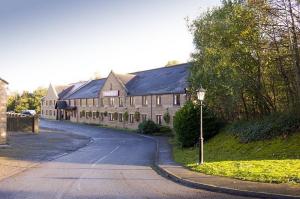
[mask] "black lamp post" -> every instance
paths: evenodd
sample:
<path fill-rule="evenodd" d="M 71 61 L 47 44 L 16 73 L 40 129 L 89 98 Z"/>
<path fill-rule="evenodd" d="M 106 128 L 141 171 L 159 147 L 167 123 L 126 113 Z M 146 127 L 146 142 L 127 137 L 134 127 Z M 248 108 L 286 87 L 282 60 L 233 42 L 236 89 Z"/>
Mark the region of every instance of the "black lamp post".
<path fill-rule="evenodd" d="M 204 160 L 203 147 L 203 123 L 202 110 L 203 102 L 205 95 L 206 90 L 201 87 L 197 92 L 197 97 L 199 101 L 200 99 L 200 128 L 199 145 L 199 163 L 198 163 L 199 165 L 203 164 Z"/>

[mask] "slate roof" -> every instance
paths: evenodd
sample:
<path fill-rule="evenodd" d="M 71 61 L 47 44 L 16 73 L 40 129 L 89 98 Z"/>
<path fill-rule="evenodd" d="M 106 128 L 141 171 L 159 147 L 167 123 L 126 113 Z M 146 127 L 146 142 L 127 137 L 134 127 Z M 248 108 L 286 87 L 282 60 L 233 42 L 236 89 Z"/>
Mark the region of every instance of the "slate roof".
<path fill-rule="evenodd" d="M 189 70 L 192 64 L 188 63 L 184 63 L 186 64 L 181 64 L 168 67 L 164 67 L 150 70 L 143 71 L 132 73 L 130 73 L 136 76 L 133 78 L 125 85 L 128 90 L 128 95 L 139 95 L 156 94 L 179 93 L 184 93 L 186 88 L 189 86 L 187 81 L 189 74 Z"/>
<path fill-rule="evenodd" d="M 80 82 L 74 83 L 70 85 L 65 89 L 58 94 L 59 98 L 60 99 L 64 99 L 66 98 L 75 92 L 87 83 L 87 81 L 82 81 Z"/>
<path fill-rule="evenodd" d="M 101 90 L 105 82 L 106 78 L 101 79 L 93 80 L 92 80 L 84 85 L 76 91 L 67 96 L 66 96 L 61 99 L 72 99 L 89 98 L 98 98 L 100 90 Z"/>

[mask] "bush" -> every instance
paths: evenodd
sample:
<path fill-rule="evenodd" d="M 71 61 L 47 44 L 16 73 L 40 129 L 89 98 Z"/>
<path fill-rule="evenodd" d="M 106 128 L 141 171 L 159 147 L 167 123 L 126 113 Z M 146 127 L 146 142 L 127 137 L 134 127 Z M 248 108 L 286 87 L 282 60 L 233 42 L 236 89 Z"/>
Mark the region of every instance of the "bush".
<path fill-rule="evenodd" d="M 159 129 L 158 134 L 161 135 L 173 135 L 173 133 L 172 129 L 168 126 L 159 126 Z"/>
<path fill-rule="evenodd" d="M 300 129 L 300 116 L 296 114 L 292 113 L 275 113 L 268 116 L 262 117 L 264 118 L 248 121 L 239 121 L 234 123 L 226 129 L 234 134 L 237 138 L 238 137 L 240 141 L 245 143 L 253 141 L 271 139 L 277 136 L 283 136 L 285 137 L 296 131 Z"/>
<path fill-rule="evenodd" d="M 139 122 L 140 120 L 140 112 L 136 111 L 134 114 L 135 121 Z"/>
<path fill-rule="evenodd" d="M 170 116 L 169 112 L 166 112 L 163 117 L 164 121 L 168 124 L 170 123 Z"/>
<path fill-rule="evenodd" d="M 139 124 L 138 129 L 138 133 L 147 134 L 153 134 L 158 132 L 159 130 L 159 129 L 158 125 L 151 120 L 146 120 Z"/>
<path fill-rule="evenodd" d="M 174 128 L 176 135 L 176 139 L 182 147 L 190 147 L 195 145 L 198 141 L 200 129 L 200 104 L 194 104 L 189 100 L 183 107 L 176 112 L 174 119 Z M 216 135 L 223 126 L 223 124 L 207 107 L 203 107 L 203 136 L 205 140 L 207 140 Z"/>
<path fill-rule="evenodd" d="M 127 122 L 129 117 L 128 111 L 126 111 L 123 116 L 124 117 L 124 121 Z"/>

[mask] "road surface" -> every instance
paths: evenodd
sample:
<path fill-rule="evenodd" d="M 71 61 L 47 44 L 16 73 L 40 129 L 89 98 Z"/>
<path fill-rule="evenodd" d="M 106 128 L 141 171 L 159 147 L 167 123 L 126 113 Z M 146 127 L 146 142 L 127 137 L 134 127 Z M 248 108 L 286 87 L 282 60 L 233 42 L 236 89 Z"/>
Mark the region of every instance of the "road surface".
<path fill-rule="evenodd" d="M 0 198 L 7 199 L 57 199 L 64 198 L 68 199 L 113 198 L 139 199 L 146 198 L 163 198 L 167 199 L 186 198 L 243 198 L 226 194 L 210 192 L 186 187 L 173 182 L 157 174 L 157 173 L 150 168 L 154 161 L 156 145 L 153 140 L 136 135 L 119 131 L 90 126 L 54 121 L 46 121 L 42 120 L 40 125 L 43 127 L 53 128 L 88 136 L 93 138 L 94 142 L 83 148 L 49 162 L 45 162 L 24 172 L 4 180 L 0 182 Z"/>

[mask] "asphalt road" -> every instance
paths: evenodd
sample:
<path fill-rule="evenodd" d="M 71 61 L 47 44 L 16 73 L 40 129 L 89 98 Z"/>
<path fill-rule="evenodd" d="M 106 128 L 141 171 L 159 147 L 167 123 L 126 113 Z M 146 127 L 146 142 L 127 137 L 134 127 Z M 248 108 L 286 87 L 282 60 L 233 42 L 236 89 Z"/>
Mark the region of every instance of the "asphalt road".
<path fill-rule="evenodd" d="M 93 138 L 94 142 L 87 146 L 69 154 L 48 162 L 43 163 L 37 166 L 17 175 L 6 179 L 0 182 L 0 198 L 7 199 L 17 198 L 18 199 L 30 199 L 34 198 L 38 199 L 83 198 L 126 198 L 130 199 L 137 198 L 164 198 L 168 199 L 185 198 L 243 198 L 230 195 L 199 190 L 190 188 L 180 185 L 162 177 L 150 168 L 154 161 L 156 145 L 153 140 L 136 135 L 119 131 L 84 125 L 72 124 L 64 122 L 50 121 L 42 121 L 40 126 L 44 127 L 53 128 L 88 136 Z"/>

